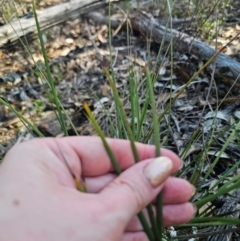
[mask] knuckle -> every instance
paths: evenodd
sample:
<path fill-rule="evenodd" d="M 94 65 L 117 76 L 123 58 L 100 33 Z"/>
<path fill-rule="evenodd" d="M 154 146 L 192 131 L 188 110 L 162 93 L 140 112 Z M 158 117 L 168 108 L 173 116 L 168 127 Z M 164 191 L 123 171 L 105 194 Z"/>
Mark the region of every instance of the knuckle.
<path fill-rule="evenodd" d="M 117 186 L 121 186 L 130 194 L 129 197 L 130 199 L 131 197 L 131 202 L 134 202 L 137 209 L 141 209 L 144 208 L 145 204 L 144 200 L 145 200 L 144 196 L 148 194 L 144 191 L 145 189 L 143 185 L 139 185 L 139 183 L 138 181 L 131 178 L 132 179 L 128 179 L 121 177 L 120 177 L 116 179 L 116 184 Z"/>

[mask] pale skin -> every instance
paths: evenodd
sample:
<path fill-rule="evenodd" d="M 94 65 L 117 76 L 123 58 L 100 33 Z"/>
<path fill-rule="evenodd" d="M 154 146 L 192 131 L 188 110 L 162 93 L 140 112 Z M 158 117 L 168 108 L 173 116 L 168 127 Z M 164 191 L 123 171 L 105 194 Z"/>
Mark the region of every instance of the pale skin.
<path fill-rule="evenodd" d="M 100 139 L 96 137 L 71 137 L 58 139 L 50 138 L 37 139 L 16 145 L 9 151 L 0 167 L 0 240 L 23 241 L 50 241 L 54 240 L 59 241 L 144 241 L 148 240 L 137 218 L 136 214 L 154 200 L 158 193 L 162 190 L 164 203 L 163 210 L 164 225 L 168 226 L 187 222 L 193 217 L 195 210 L 194 206 L 188 201 L 194 193 L 194 187 L 185 180 L 169 176 L 181 168 L 182 162 L 173 152 L 161 148 L 161 155 L 170 158 L 172 162 L 171 170 L 166 177 L 157 186 L 153 186 L 144 171 L 147 165 L 155 160 L 155 147 L 153 146 L 136 143 L 137 148 L 141 161 L 135 165 L 129 142 L 124 140 L 108 139 L 109 144 L 114 153 L 123 172 L 120 176 L 116 175 Z M 69 169 L 77 178 L 84 177 L 88 193 L 82 193 L 77 190 Z"/>

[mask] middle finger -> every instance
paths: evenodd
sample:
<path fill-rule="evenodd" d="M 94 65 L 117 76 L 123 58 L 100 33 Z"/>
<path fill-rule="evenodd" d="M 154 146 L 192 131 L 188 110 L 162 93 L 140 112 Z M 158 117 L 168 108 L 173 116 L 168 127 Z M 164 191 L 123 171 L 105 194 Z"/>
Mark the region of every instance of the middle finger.
<path fill-rule="evenodd" d="M 166 181 L 162 192 L 163 194 L 163 203 L 166 204 L 175 204 L 187 202 L 193 195 L 195 191 L 195 188 L 187 181 L 183 179 L 174 177 L 169 177 Z M 85 178 L 87 190 L 90 193 L 99 193 L 100 191 L 117 177 L 117 175 L 113 174 L 107 174 L 102 176 L 91 178 Z"/>

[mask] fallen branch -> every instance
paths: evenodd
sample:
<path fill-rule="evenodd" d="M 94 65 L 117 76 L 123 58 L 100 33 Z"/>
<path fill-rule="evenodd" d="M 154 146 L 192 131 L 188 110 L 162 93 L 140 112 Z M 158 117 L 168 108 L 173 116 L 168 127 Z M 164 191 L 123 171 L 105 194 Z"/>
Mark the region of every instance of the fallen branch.
<path fill-rule="evenodd" d="M 150 36 L 156 43 L 160 43 L 164 40 L 167 45 L 172 39 L 176 43 L 175 46 L 179 52 L 188 52 L 195 55 L 204 62 L 207 62 L 216 52 L 213 48 L 206 44 L 188 35 L 173 29 L 170 29 L 162 25 L 146 15 L 140 12 L 129 17 L 131 22 L 131 27 L 135 30 L 139 31 L 143 35 L 149 38 Z M 240 63 L 223 53 L 220 53 L 215 60 L 216 68 L 215 74 L 222 77 L 225 81 L 229 81 L 229 84 L 233 83 L 233 81 L 239 78 L 240 72 Z M 108 18 L 99 13 L 90 12 L 87 17 L 91 18 L 99 23 L 107 24 Z M 111 21 L 111 27 L 115 27 L 120 23 L 115 19 Z M 213 64 L 208 67 L 213 68 Z"/>
<path fill-rule="evenodd" d="M 79 16 L 90 12 L 97 8 L 99 8 L 105 5 L 109 2 L 115 2 L 119 0 L 72 0 L 72 1 L 54 6 L 48 8 L 43 10 L 37 11 L 39 23 L 42 30 L 44 30 L 63 22 L 67 20 L 71 17 L 71 18 Z M 22 36 L 32 34 L 36 35 L 37 33 L 34 17 L 29 18 L 24 18 L 16 19 L 5 25 L 0 28 L 0 48 L 7 44 L 11 43 L 17 40 Z"/>
<path fill-rule="evenodd" d="M 171 38 L 172 38 L 174 42 L 178 42 L 178 47 L 186 50 L 191 54 L 198 56 L 198 58 L 204 62 L 206 62 L 217 52 L 213 48 L 204 43 L 199 40 L 193 38 L 188 35 L 172 29 L 167 28 L 159 24 L 154 20 L 150 18 L 144 14 L 138 14 L 137 16 L 131 19 L 132 27 L 142 33 L 146 35 L 151 37 L 156 43 L 161 43 L 163 37 L 166 42 L 170 42 Z M 240 63 L 223 53 L 220 53 L 215 60 L 216 68 L 216 73 L 226 78 L 236 79 L 239 78 L 240 72 Z"/>

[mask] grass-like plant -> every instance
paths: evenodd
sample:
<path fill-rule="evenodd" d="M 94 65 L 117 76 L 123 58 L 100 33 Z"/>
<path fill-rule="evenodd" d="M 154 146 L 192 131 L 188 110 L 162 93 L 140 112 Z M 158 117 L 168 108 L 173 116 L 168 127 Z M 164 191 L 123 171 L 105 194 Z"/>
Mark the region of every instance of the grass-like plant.
<path fill-rule="evenodd" d="M 133 67 L 129 67 L 129 77 L 128 81 L 129 91 L 128 97 L 131 108 L 131 114 L 126 112 L 124 104 L 116 86 L 114 71 L 112 67 L 113 62 L 110 56 L 110 60 L 102 59 L 99 60 L 106 77 L 111 88 L 116 109 L 115 119 L 108 115 L 109 122 L 111 126 L 110 137 L 129 139 L 136 164 L 140 160 L 134 142 L 138 141 L 156 146 L 156 157 L 161 155 L 160 151 L 161 143 L 161 123 L 170 112 L 174 103 L 179 97 L 205 68 L 215 60 L 221 50 L 220 50 L 205 63 L 174 96 L 171 96 L 169 103 L 160 114 L 160 110 L 156 107 L 156 99 L 154 93 L 154 84 L 156 80 L 156 75 L 147 64 L 145 70 L 145 74 L 139 86 L 136 76 L 138 76 Z M 177 176 L 184 176 L 193 165 L 195 170 L 188 176 L 188 180 L 197 187 L 197 192 L 200 193 L 203 185 L 210 176 L 212 171 L 219 161 L 222 155 L 231 142 L 235 140 L 239 143 L 239 134 L 240 122 L 232 123 L 231 126 L 219 132 L 217 136 L 214 136 L 215 130 L 214 125 L 204 141 L 204 150 L 202 150 L 196 155 L 192 159 Z M 211 202 L 222 195 L 232 192 L 240 187 L 240 174 L 237 174 L 230 178 L 236 171 L 239 167 L 240 161 L 237 161 L 226 173 L 219 178 L 213 186 L 199 197 L 193 197 L 192 200 L 198 208 L 199 212 L 195 218 L 189 223 L 175 227 L 184 233 L 202 226 L 239 225 L 240 219 L 214 215 L 214 210 Z M 43 82 L 47 84 L 57 119 L 65 136 L 69 135 L 68 134 L 66 123 L 70 123 L 77 136 L 77 131 L 70 118 L 67 114 L 62 105 L 57 92 L 55 82 L 50 69 L 42 35 L 37 16 L 35 7 L 33 4 L 33 10 L 40 43 L 45 65 L 46 73 L 39 70 L 40 76 Z M 141 211 L 138 215 L 139 219 L 150 241 L 171 240 L 170 234 L 163 230 L 162 217 L 162 193 L 157 196 L 157 211 L 155 217 L 151 205 L 147 206 L 150 223 L 147 222 L 145 217 Z M 100 125 L 91 111 L 86 102 L 83 106 L 88 117 L 102 141 L 108 155 L 117 174 L 122 173 L 117 160 L 107 143 L 105 134 Z M 226 140 L 221 149 L 216 155 L 210 166 L 209 170 L 203 175 L 202 170 L 207 163 L 207 153 L 217 140 L 224 136 Z M 10 105 L 4 98 L 0 98 L 0 103 L 6 106 L 17 115 L 22 122 L 26 125 L 29 130 L 39 137 L 43 137 L 43 135 L 38 129 L 35 124 L 27 119 Z M 191 146 L 202 136 L 202 130 L 199 128 L 187 143 L 183 151 L 179 154 L 184 161 Z M 173 72 L 172 66 L 173 60 L 173 43 L 172 40 L 163 56 L 169 56 L 171 64 L 171 76 Z M 168 21 L 171 29 L 172 9 L 175 1 L 166 1 L 168 12 L 170 17 Z M 145 88 L 146 98 L 143 106 L 140 102 L 138 95 L 140 88 Z M 85 184 L 73 177 L 79 191 L 86 192 Z M 111 12 L 109 12 L 109 39 L 110 49 L 112 38 L 111 33 L 110 18 Z M 145 126 L 146 119 L 150 116 L 152 120 L 150 129 Z M 159 53 L 163 51 L 162 46 L 160 44 Z M 112 9 L 109 3 L 109 11 Z M 130 31 L 126 34 L 130 37 Z M 172 79 L 169 84 L 172 85 Z M 113 125 L 116 121 L 116 127 Z M 173 240 L 178 240 L 177 237 Z M 105 112 L 107 116 L 106 108 Z"/>

